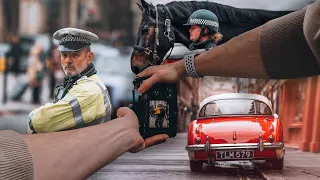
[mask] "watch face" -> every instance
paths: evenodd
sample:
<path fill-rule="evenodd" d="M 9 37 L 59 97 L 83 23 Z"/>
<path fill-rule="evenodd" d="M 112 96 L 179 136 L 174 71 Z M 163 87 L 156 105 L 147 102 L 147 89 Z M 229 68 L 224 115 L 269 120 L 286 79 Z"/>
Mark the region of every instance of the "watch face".
<path fill-rule="evenodd" d="M 150 100 L 149 103 L 149 128 L 168 128 L 169 126 L 169 106 L 167 102 L 168 101 L 160 100 Z"/>

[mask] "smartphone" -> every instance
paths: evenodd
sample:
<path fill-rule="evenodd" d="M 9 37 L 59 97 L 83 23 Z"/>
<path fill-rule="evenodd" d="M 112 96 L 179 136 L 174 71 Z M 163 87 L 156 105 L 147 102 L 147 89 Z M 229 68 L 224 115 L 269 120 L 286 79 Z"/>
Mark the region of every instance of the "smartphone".
<path fill-rule="evenodd" d="M 134 86 L 133 95 L 133 102 L 130 106 L 138 117 L 139 121 L 139 131 L 142 137 L 147 138 L 159 134 L 168 134 L 170 138 L 175 137 L 177 132 L 178 105 L 177 100 L 177 87 L 176 83 L 171 84 L 161 83 L 156 84 L 148 91 L 142 94 L 138 94 L 138 101 L 135 100 L 135 93 L 139 93 L 134 89 L 137 89 L 146 78 L 136 78 L 133 82 Z"/>

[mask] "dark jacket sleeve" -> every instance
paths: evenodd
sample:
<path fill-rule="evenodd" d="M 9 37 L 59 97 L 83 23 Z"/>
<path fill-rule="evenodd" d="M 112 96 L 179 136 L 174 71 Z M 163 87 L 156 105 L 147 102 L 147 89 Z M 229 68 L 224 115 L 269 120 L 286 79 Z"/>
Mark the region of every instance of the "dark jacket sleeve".
<path fill-rule="evenodd" d="M 305 15 L 303 28 L 306 39 L 310 47 L 317 59 L 319 64 L 320 64 L 320 0 L 317 0 L 317 1 L 309 6 Z"/>
<path fill-rule="evenodd" d="M 27 145 L 21 135 L 13 131 L 0 131 L 0 179 L 13 179 L 34 180 L 34 170 L 32 157 Z"/>
<path fill-rule="evenodd" d="M 307 10 L 305 7 L 304 9 L 297 11 L 276 19 L 270 21 L 262 26 L 260 37 L 260 50 L 265 69 L 268 75 L 272 79 L 282 79 L 299 78 L 320 75 L 320 60 L 316 58 L 308 43 L 304 34 L 303 26 L 304 22 L 304 18 Z M 320 23 L 320 18 L 316 20 Z"/>

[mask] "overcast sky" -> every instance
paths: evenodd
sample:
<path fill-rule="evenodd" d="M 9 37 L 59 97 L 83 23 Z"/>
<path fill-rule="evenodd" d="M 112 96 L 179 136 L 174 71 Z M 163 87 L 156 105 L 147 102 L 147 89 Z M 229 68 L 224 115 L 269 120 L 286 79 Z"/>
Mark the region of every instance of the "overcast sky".
<path fill-rule="evenodd" d="M 196 1 L 209 1 L 232 6 L 240 8 L 261 9 L 278 11 L 276 10 L 296 10 L 301 8 L 315 1 L 316 0 L 193 0 Z M 169 2 L 172 2 L 174 0 L 146 0 L 146 1 L 155 5 L 156 4 L 165 4 Z M 191 1 L 189 0 L 177 0 L 180 1 Z M 141 0 L 137 0 L 138 2 Z"/>

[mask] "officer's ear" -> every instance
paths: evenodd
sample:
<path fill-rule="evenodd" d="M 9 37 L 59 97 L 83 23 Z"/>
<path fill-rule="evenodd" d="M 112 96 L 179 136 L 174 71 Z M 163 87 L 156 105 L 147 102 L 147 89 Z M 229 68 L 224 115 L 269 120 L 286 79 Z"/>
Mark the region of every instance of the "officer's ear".
<path fill-rule="evenodd" d="M 94 57 L 94 53 L 89 50 L 89 52 L 87 52 L 87 59 L 86 57 L 87 60 L 88 65 L 89 64 L 93 61 Z"/>

